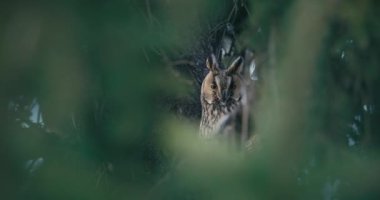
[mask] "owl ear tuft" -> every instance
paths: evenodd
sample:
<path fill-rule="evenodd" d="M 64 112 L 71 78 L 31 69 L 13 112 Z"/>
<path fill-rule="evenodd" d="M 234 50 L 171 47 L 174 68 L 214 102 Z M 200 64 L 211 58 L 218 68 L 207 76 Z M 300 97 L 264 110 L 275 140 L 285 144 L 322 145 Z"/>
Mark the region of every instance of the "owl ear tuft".
<path fill-rule="evenodd" d="M 219 69 L 219 65 L 216 58 L 214 54 L 210 54 L 212 55 L 208 58 L 207 57 L 206 64 L 207 68 L 215 75 L 219 73 L 220 67 Z"/>
<path fill-rule="evenodd" d="M 234 60 L 230 66 L 228 67 L 227 72 L 228 75 L 237 74 L 241 74 L 243 70 L 244 63 L 244 59 L 240 56 L 238 58 Z"/>

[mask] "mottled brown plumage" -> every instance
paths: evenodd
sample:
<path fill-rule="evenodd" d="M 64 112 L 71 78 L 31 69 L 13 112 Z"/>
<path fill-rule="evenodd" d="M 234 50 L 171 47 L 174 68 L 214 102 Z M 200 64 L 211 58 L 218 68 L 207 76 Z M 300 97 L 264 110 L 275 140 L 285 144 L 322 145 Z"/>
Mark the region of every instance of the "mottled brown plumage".
<path fill-rule="evenodd" d="M 244 82 L 241 75 L 243 69 L 244 61 L 242 57 L 235 59 L 229 67 L 225 69 L 221 69 L 214 55 L 212 55 L 206 62 L 209 72 L 203 81 L 201 91 L 202 116 L 200 126 L 200 135 L 203 137 L 208 138 L 219 135 L 237 136 L 238 132 L 240 134 L 242 129 L 241 122 L 243 108 L 246 101 L 246 90 Z"/>

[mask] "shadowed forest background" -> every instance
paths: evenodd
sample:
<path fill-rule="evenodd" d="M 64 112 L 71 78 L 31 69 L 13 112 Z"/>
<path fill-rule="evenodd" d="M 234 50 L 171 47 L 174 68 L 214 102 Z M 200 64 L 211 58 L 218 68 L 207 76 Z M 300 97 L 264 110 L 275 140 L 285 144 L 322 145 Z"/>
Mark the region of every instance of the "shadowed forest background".
<path fill-rule="evenodd" d="M 379 15 L 380 1 L 374 0 L 299 0 L 245 1 L 241 0 L 179 1 L 170 0 L 58 1 L 9 1 L 0 2 L 0 199 L 251 199 L 380 199 L 380 193 L 380 103 L 380 30 Z M 256 53 L 258 80 L 254 82 L 257 94 L 252 110 L 253 116 L 253 133 L 260 136 L 260 147 L 251 152 L 231 149 L 224 143 L 199 141 L 197 136 L 201 111 L 196 80 L 205 69 L 190 67 L 191 63 L 201 67 L 209 53 L 204 48 L 216 32 L 229 24 L 233 24 L 237 48 L 253 48 Z"/>

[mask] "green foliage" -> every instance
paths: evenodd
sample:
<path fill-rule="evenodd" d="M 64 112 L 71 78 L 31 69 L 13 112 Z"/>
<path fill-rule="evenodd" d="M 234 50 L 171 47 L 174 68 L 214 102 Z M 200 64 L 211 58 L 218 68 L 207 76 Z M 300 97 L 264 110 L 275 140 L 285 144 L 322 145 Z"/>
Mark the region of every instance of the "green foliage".
<path fill-rule="evenodd" d="M 379 2 L 375 0 L 351 1 L 307 1 L 303 0 L 281 1 L 218 1 L 117 0 L 113 1 L 9 1 L 0 3 L 0 172 L 0 199 L 327 199 L 378 199 L 380 195 L 378 191 L 380 162 L 379 155 L 380 140 L 379 107 L 380 64 L 379 60 L 380 28 L 378 21 Z M 170 58 L 191 54 L 198 43 L 211 29 L 227 22 L 237 23 L 239 19 L 232 17 L 236 8 L 247 9 L 248 18 L 238 25 L 237 44 L 239 48 L 250 47 L 256 50 L 260 77 L 257 83 L 258 96 L 252 109 L 255 127 L 254 134 L 260 135 L 260 148 L 251 153 L 238 151 L 219 141 L 199 141 L 197 137 L 198 126 L 197 115 L 190 119 L 170 111 L 171 107 L 179 106 L 172 99 L 187 99 L 196 93 L 195 85 L 175 70 Z"/>

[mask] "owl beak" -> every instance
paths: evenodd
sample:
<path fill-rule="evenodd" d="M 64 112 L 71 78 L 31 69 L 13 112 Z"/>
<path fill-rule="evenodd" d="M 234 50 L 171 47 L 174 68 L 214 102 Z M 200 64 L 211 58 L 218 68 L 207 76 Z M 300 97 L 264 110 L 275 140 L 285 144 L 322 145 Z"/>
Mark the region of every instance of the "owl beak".
<path fill-rule="evenodd" d="M 227 101 L 228 97 L 228 94 L 225 90 L 223 93 L 222 91 L 222 96 L 221 101 L 224 105 Z"/>

